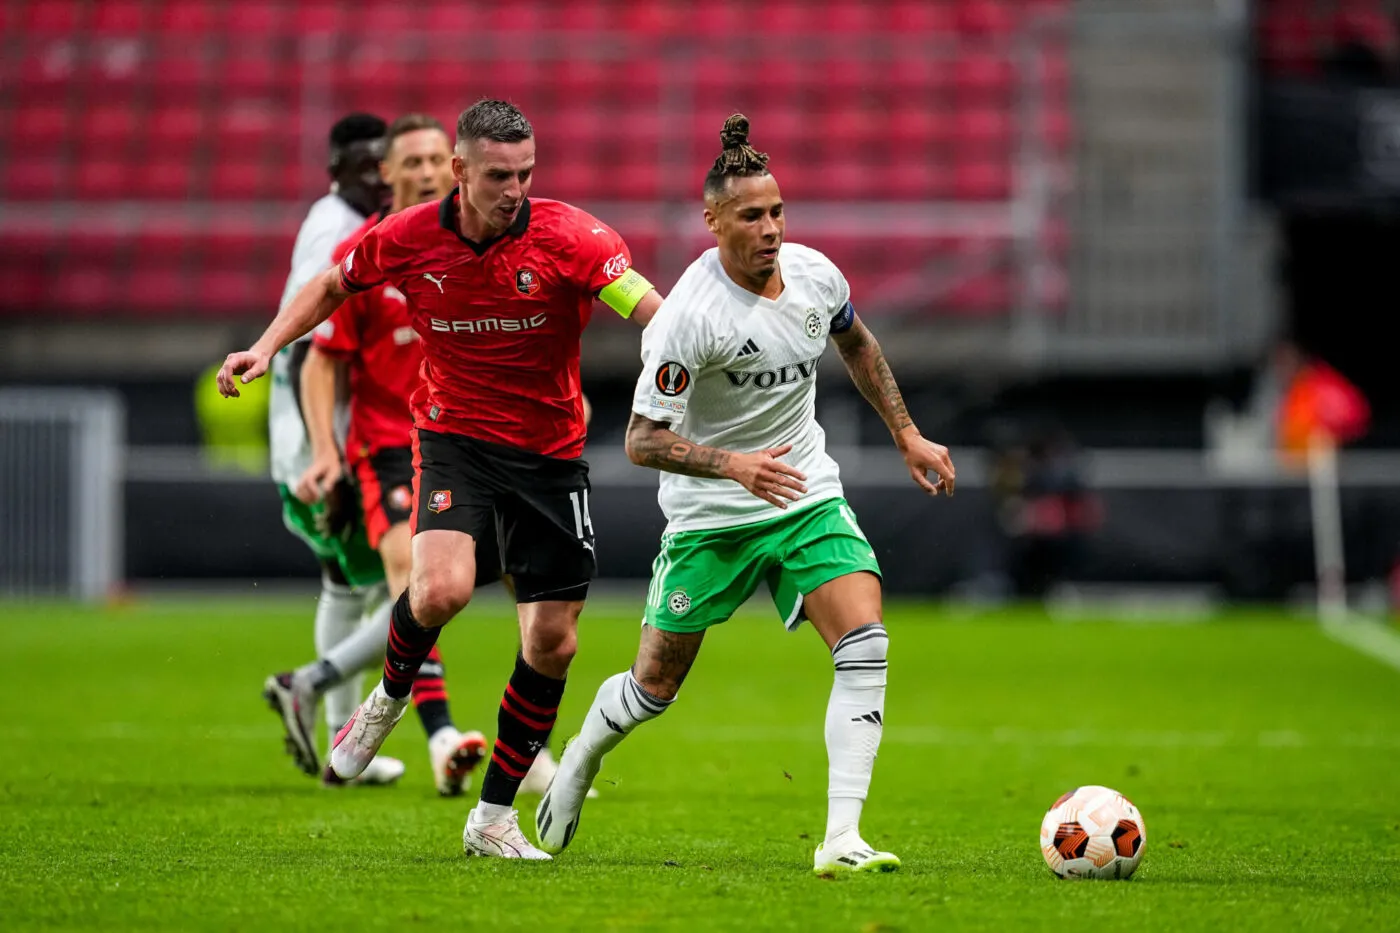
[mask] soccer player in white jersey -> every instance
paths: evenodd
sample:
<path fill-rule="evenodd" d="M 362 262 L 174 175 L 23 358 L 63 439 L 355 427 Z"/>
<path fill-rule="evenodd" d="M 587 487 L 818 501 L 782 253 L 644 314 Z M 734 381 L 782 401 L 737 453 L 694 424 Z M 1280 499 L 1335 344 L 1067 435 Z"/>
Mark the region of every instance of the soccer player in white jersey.
<path fill-rule="evenodd" d="M 299 401 L 300 371 L 311 344 L 308 336 L 275 356 L 271 364 L 273 379 L 269 402 L 270 469 L 282 499 L 284 525 L 306 543 L 322 566 L 322 586 L 313 628 L 318 657 L 333 657 L 341 669 L 358 671 L 382 649 L 383 636 L 355 639 L 363 619 L 377 611 L 387 619 L 389 608 L 382 564 L 354 516 L 359 504 L 349 489 L 339 488 L 324 503 L 306 504 L 294 494 L 298 481 L 311 463 L 311 450 Z M 281 305 L 285 305 L 311 279 L 331 265 L 334 249 L 381 207 L 386 190 L 378 168 L 384 155 L 387 125 L 380 117 L 354 112 L 335 122 L 329 137 L 330 192 L 313 203 L 297 235 Z M 358 706 L 360 688 L 357 675 L 325 693 L 325 714 L 332 737 Z M 298 722 L 315 721 L 306 711 L 298 711 L 276 683 L 265 684 L 264 697 L 286 717 L 289 733 Z M 403 763 L 383 756 L 359 778 L 359 783 L 390 783 L 403 774 Z M 288 743 L 301 769 L 316 777 L 321 773 L 313 745 Z"/>
<path fill-rule="evenodd" d="M 748 146 L 748 119 L 736 114 L 724 123 L 722 153 L 705 179 L 705 221 L 719 243 L 690 265 L 644 334 L 642 371 L 627 434 L 628 457 L 662 472 L 659 501 L 669 521 L 653 571 L 636 664 L 604 682 L 536 814 L 541 849 L 558 854 L 577 830 L 583 799 L 606 754 L 639 724 L 661 715 L 673 701 L 710 626 L 724 622 L 763 584 L 768 585 L 780 619 L 791 631 L 807 618 L 831 650 L 836 674 L 824 721 L 829 763 L 829 806 L 825 838 L 814 854 L 815 871 L 893 871 L 901 864 L 894 854 L 876 851 L 861 839 L 859 821 L 882 731 L 889 636 L 883 626 L 879 565 L 844 498 L 837 465 L 825 451 L 823 431 L 814 418 L 815 372 L 828 336 L 835 344 L 852 379 L 889 428 L 914 480 L 927 494 L 953 493 L 955 474 L 947 449 L 919 435 L 877 341 L 853 311 L 846 279 L 824 254 L 784 241 L 783 201 L 765 155 Z"/>

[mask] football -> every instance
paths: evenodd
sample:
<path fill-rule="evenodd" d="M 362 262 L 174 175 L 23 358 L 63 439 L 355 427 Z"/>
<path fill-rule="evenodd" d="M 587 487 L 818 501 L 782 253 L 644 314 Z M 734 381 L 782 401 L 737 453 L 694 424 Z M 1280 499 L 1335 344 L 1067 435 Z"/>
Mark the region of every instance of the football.
<path fill-rule="evenodd" d="M 1145 824 L 1137 808 L 1121 794 L 1108 787 L 1089 785 L 1071 790 L 1060 797 L 1045 815 L 1040 830 L 1041 851 L 1050 870 L 1061 879 L 1083 879 L 1120 880 L 1130 878 L 1139 865 L 1146 842 Z"/>

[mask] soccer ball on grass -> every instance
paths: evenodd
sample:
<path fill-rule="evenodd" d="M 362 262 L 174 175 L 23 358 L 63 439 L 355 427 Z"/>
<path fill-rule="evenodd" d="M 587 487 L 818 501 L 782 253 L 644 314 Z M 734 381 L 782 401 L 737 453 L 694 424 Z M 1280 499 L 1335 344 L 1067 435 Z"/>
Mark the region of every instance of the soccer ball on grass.
<path fill-rule="evenodd" d="M 1128 879 L 1138 867 L 1146 842 L 1145 825 L 1136 807 L 1122 795 L 1108 787 L 1089 785 L 1074 789 L 1060 797 L 1045 815 L 1040 832 L 1041 851 L 1052 872 L 1062 879 Z"/>

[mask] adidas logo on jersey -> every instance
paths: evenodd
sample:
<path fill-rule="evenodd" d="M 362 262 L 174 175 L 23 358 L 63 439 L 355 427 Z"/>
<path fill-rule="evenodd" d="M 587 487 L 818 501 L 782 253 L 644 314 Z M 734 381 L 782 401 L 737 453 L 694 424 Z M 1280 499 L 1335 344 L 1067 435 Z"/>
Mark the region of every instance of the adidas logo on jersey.
<path fill-rule="evenodd" d="M 759 353 L 760 349 L 750 337 L 738 352 L 737 357 L 743 357 Z"/>

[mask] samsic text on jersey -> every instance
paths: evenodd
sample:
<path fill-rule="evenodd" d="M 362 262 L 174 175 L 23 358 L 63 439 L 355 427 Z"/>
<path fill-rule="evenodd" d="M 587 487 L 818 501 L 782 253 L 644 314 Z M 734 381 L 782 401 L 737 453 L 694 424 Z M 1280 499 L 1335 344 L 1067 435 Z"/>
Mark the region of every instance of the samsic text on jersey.
<path fill-rule="evenodd" d="M 457 225 L 459 192 L 455 190 L 440 202 L 420 205 L 393 215 L 368 232 L 340 265 L 341 282 L 348 291 L 359 292 L 389 281 L 405 295 L 413 326 L 422 339 L 425 384 L 414 394 L 413 407 L 418 425 L 434 430 L 452 432 L 552 457 L 575 458 L 582 454 L 585 433 L 579 379 L 580 339 L 598 293 L 629 271 L 631 259 L 627 245 L 615 232 L 586 213 L 563 202 L 528 198 L 505 234 L 479 244 L 460 236 Z"/>

